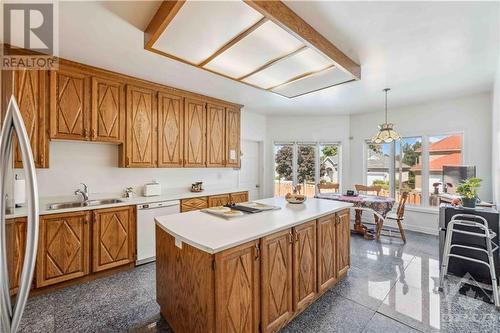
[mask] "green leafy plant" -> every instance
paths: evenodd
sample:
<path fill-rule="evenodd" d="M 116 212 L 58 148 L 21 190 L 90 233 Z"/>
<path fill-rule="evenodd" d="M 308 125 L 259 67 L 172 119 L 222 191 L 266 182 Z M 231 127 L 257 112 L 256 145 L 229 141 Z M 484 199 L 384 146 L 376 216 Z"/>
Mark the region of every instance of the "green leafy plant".
<path fill-rule="evenodd" d="M 482 179 L 473 177 L 465 180 L 458 185 L 456 189 L 456 192 L 463 197 L 469 199 L 476 199 L 478 196 L 478 190 L 480 186 Z"/>

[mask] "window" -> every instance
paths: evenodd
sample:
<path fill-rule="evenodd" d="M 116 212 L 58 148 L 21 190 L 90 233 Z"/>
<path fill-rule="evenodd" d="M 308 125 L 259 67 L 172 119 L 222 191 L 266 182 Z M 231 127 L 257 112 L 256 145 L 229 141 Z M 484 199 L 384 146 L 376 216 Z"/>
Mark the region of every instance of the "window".
<path fill-rule="evenodd" d="M 407 203 L 411 205 L 436 206 L 440 205 L 438 195 L 444 192 L 443 167 L 462 165 L 462 134 L 446 134 L 444 135 L 404 137 L 398 142 L 387 144 L 373 144 L 367 140 L 365 158 L 366 172 L 365 177 L 367 185 L 382 185 L 381 195 L 394 197 L 398 201 L 403 192 L 409 192 Z M 448 193 L 453 191 L 448 185 Z"/>
<path fill-rule="evenodd" d="M 451 134 L 449 135 L 441 135 L 429 137 L 428 160 L 428 181 L 430 194 L 429 199 L 430 206 L 439 206 L 439 201 L 438 197 L 440 193 L 443 193 L 443 186 L 445 185 L 443 181 L 443 166 L 453 166 L 462 165 L 462 136 L 459 134 Z"/>
<path fill-rule="evenodd" d="M 312 198 L 317 192 L 316 184 L 320 182 L 325 183 L 339 184 L 340 176 L 340 145 L 337 143 L 317 143 L 295 142 L 293 143 L 275 143 L 274 148 L 274 192 L 275 196 L 283 196 L 289 193 L 293 193 L 293 185 L 299 185 L 300 193 Z"/>
<path fill-rule="evenodd" d="M 390 184 L 392 166 L 391 165 L 393 162 L 391 149 L 392 145 L 390 144 L 374 144 L 367 141 L 366 158 L 366 165 L 367 169 L 366 176 L 366 184 L 369 186 L 381 186 L 382 189 L 379 195 L 389 197 L 391 194 L 390 188 L 391 182 Z"/>
<path fill-rule="evenodd" d="M 408 204 L 416 205 L 420 205 L 422 201 L 422 185 L 421 174 L 422 168 L 420 163 L 422 151 L 422 137 L 405 137 L 396 143 L 395 152 L 395 186 L 396 200 L 399 201 L 400 197 L 403 192 L 408 192 Z"/>

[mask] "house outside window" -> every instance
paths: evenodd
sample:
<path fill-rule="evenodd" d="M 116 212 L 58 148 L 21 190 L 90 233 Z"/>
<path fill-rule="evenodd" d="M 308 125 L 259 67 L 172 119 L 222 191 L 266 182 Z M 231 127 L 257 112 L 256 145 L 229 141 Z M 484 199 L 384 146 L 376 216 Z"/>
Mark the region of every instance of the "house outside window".
<path fill-rule="evenodd" d="M 416 206 L 429 206 L 434 207 L 439 205 L 439 194 L 443 193 L 443 166 L 461 166 L 463 162 L 462 134 L 453 133 L 425 136 L 404 137 L 399 141 L 394 143 L 375 145 L 368 141 L 365 146 L 366 152 L 366 170 L 365 179 L 367 185 L 382 185 L 381 195 L 394 197 L 398 201 L 403 192 L 409 192 L 408 204 Z"/>

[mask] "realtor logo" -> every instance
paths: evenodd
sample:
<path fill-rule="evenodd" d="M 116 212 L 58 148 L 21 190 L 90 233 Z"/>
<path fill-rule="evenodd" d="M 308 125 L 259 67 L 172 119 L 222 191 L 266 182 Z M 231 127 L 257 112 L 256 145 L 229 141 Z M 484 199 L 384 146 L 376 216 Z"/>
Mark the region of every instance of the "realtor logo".
<path fill-rule="evenodd" d="M 3 35 L 4 45 L 2 57 L 2 69 L 52 69 L 57 62 L 56 53 L 56 16 L 55 10 L 56 4 L 46 1 L 29 3 L 25 2 L 11 2 L 3 4 Z"/>

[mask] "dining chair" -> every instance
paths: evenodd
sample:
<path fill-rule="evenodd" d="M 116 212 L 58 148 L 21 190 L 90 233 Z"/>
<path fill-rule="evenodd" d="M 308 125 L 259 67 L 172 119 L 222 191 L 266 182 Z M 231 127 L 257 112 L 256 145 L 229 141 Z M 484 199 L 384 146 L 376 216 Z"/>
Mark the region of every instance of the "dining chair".
<path fill-rule="evenodd" d="M 368 185 L 359 184 L 355 184 L 355 188 L 358 193 L 367 194 L 374 194 L 378 196 L 379 196 L 382 189 L 382 186 L 378 185 L 366 186 Z M 361 219 L 362 213 L 363 211 L 360 209 L 355 209 L 356 218 L 357 218 Z M 375 225 L 378 225 L 379 221 L 379 217 L 375 214 L 373 214 L 374 216 Z"/>
<path fill-rule="evenodd" d="M 339 190 L 339 183 L 318 183 L 317 185 L 318 193 L 321 193 L 321 190 L 333 190 L 333 192 L 338 192 Z"/>
<path fill-rule="evenodd" d="M 387 214 L 386 219 L 389 220 L 396 221 L 397 225 L 398 225 L 399 231 L 400 236 L 404 243 L 406 243 L 406 239 L 404 229 L 402 225 L 402 222 L 404 219 L 405 206 L 409 196 L 409 192 L 403 192 L 401 195 L 396 213 L 391 212 Z M 377 225 L 377 231 L 376 233 L 377 241 L 380 237 L 381 233 L 383 230 L 383 226 L 384 220 L 380 219 Z M 392 234 L 390 229 L 388 234 L 384 234 L 384 236 L 391 237 L 398 237 L 393 235 Z"/>

